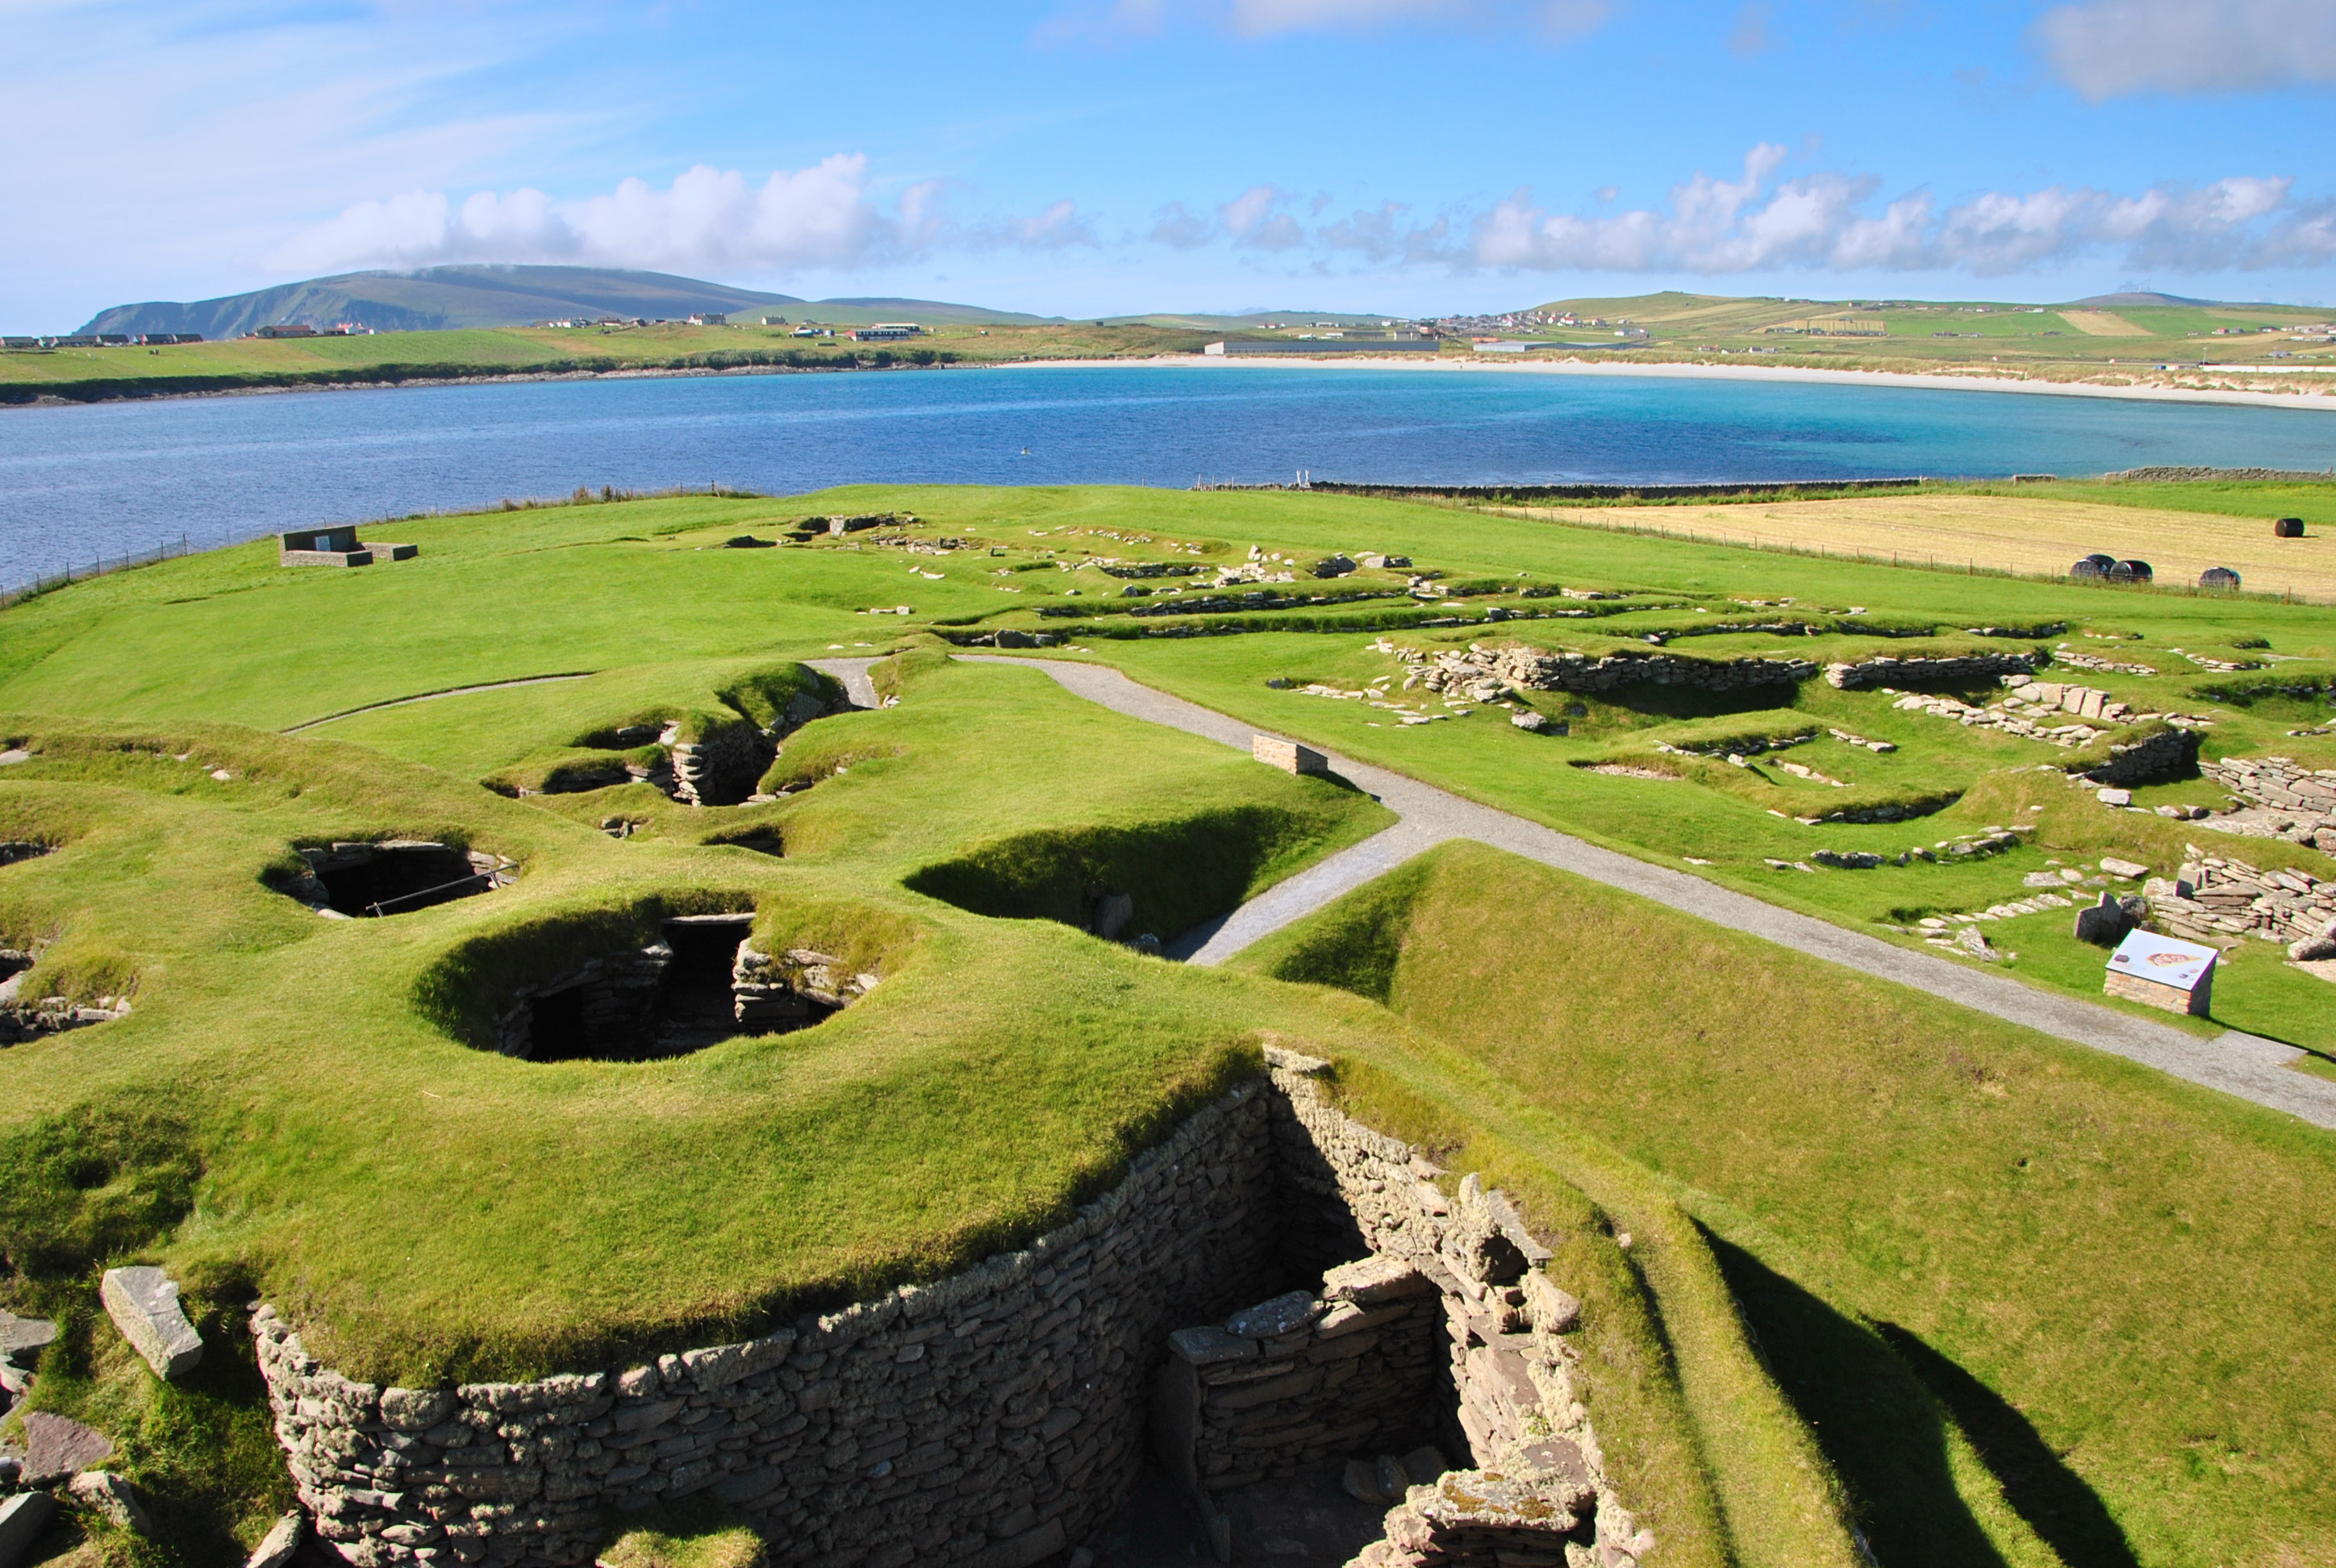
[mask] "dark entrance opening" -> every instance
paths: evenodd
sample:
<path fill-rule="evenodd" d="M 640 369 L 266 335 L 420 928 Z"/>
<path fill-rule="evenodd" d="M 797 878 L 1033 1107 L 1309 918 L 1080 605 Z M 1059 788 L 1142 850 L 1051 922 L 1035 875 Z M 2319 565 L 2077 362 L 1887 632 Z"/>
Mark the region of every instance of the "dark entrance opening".
<path fill-rule="evenodd" d="M 754 916 L 743 913 L 677 917 L 663 922 L 658 941 L 644 949 L 615 952 L 589 960 L 555 980 L 552 988 L 526 997 L 503 1023 L 504 1050 L 534 1061 L 651 1061 L 690 1054 L 731 1037 L 784 1032 L 819 1023 L 837 1010 L 790 989 L 775 997 L 765 977 L 743 974 L 739 958 Z"/>
<path fill-rule="evenodd" d="M 302 850 L 310 868 L 310 897 L 321 892 L 321 903 L 343 915 L 364 918 L 405 913 L 491 891 L 509 881 L 509 862 L 435 842 L 392 841 L 384 842 L 336 842 L 325 849 Z"/>

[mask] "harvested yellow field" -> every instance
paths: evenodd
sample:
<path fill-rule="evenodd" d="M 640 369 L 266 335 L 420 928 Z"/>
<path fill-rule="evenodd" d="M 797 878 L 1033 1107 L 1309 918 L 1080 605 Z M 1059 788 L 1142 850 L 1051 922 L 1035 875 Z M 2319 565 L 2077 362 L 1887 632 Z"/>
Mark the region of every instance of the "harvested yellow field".
<path fill-rule="evenodd" d="M 2066 310 L 2059 313 L 2069 326 L 2083 334 L 2100 336 L 2152 336 L 2148 329 L 2112 312 L 2101 311 Z"/>
<path fill-rule="evenodd" d="M 1630 511 L 1532 508 L 1530 515 L 1608 527 L 1647 527 L 1737 543 L 1785 544 L 1915 563 L 1989 568 L 2036 574 L 2064 573 L 2076 560 L 2094 552 L 2149 561 L 2161 585 L 2191 586 L 2208 567 L 2222 566 L 2241 572 L 2245 589 L 2336 601 L 2336 535 L 2276 540 L 2268 520 L 2011 496 L 1874 496 L 1779 503 L 1667 507 Z"/>

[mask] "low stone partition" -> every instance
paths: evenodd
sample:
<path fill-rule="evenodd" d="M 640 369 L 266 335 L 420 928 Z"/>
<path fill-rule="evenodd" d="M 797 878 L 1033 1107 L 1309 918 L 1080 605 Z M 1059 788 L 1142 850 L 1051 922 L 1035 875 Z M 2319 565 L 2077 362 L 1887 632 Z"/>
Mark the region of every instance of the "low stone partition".
<path fill-rule="evenodd" d="M 1943 657 L 1902 657 L 1882 654 L 1854 663 L 1831 663 L 1823 670 L 1826 683 L 1839 689 L 1854 689 L 1886 686 L 1954 684 L 1997 678 L 2010 674 L 2029 675 L 2047 661 L 2039 653 L 1987 653 Z"/>
<path fill-rule="evenodd" d="M 2336 770 L 2309 770 L 2289 758 L 2274 756 L 2260 758 L 2230 758 L 2200 764 L 2202 774 L 2249 803 L 2311 813 L 2336 823 Z"/>
<path fill-rule="evenodd" d="M 2178 726 L 2155 731 L 2139 740 L 2128 743 L 2111 740 L 2107 760 L 2081 769 L 2075 775 L 2101 785 L 2127 787 L 2157 782 L 2183 774 L 2198 755 L 2200 738 L 2196 732 Z"/>
<path fill-rule="evenodd" d="M 1439 1289 L 1413 1265 L 1398 1259 L 1371 1258 L 1326 1272 L 1319 1290 L 1296 1290 L 1234 1314 L 1222 1324 L 1182 1329 L 1169 1337 L 1170 1356 L 1155 1385 L 1152 1417 L 1154 1448 L 1172 1477 L 1189 1489 L 1225 1492 L 1290 1474 L 1330 1457 L 1404 1448 L 1434 1423 L 1444 1329 Z"/>
<path fill-rule="evenodd" d="M 1729 660 L 1689 658 L 1656 652 L 1595 655 L 1520 647 L 1494 649 L 1472 645 L 1465 653 L 1442 650 L 1435 654 L 1384 643 L 1380 646 L 1414 667 L 1419 686 L 1479 701 L 1494 701 L 1505 689 L 1600 692 L 1640 683 L 1725 691 L 1804 681 L 1819 673 L 1813 660 L 1764 656 Z"/>
<path fill-rule="evenodd" d="M 272 1309 L 254 1314 L 259 1359 L 299 1496 L 325 1542 L 353 1563 L 587 1563 L 604 1535 L 602 1511 L 706 1493 L 734 1506 L 770 1537 L 774 1562 L 902 1568 L 912 1563 L 1023 1568 L 1081 1541 L 1121 1506 L 1134 1475 L 1148 1370 L 1168 1330 L 1259 1296 L 1276 1282 L 1265 1086 L 1235 1089 L 1135 1162 L 1119 1185 L 1036 1242 L 926 1288 L 909 1287 L 747 1342 L 696 1349 L 620 1370 L 420 1391 L 355 1382 L 319 1364 Z"/>

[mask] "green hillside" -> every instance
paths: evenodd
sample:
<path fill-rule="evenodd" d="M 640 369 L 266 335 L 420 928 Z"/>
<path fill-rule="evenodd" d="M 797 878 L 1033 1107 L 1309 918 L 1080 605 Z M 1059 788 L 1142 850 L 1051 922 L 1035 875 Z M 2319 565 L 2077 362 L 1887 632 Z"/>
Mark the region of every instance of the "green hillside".
<path fill-rule="evenodd" d="M 81 334 L 194 333 L 213 340 L 243 336 L 259 326 L 287 322 L 324 328 L 345 323 L 378 332 L 507 327 L 560 318 L 614 317 L 678 320 L 698 313 L 797 315 L 807 309 L 822 320 L 854 326 L 904 316 L 920 320 L 993 323 L 1032 323 L 1039 317 L 968 306 L 896 298 L 855 298 L 816 302 L 659 273 L 581 267 L 462 265 L 339 275 L 192 303 L 152 302 L 110 307 L 77 330 Z"/>

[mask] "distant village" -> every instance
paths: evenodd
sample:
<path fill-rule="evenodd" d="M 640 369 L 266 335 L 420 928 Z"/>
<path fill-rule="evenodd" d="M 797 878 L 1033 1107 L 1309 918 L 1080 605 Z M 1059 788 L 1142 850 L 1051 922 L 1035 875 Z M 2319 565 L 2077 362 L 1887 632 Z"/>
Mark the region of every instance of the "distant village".
<path fill-rule="evenodd" d="M 0 348 L 14 351 L 173 346 L 205 342 L 204 335 L 195 333 L 102 334 L 7 336 L 0 339 Z M 376 335 L 377 328 L 346 322 L 322 327 L 305 323 L 287 322 L 261 326 L 240 336 L 247 340 L 285 340 Z M 530 323 L 534 328 L 608 331 L 676 324 L 667 318 L 603 317 L 573 317 Z M 852 342 L 899 342 L 925 336 L 928 330 L 918 323 L 881 323 L 842 330 L 842 336 Z M 805 322 L 793 326 L 792 336 L 798 338 L 836 338 L 840 328 Z M 695 326 L 723 326 L 732 325 L 726 313 L 702 312 L 687 316 L 680 324 Z M 764 316 L 758 321 L 764 326 L 789 326 L 786 317 Z"/>

